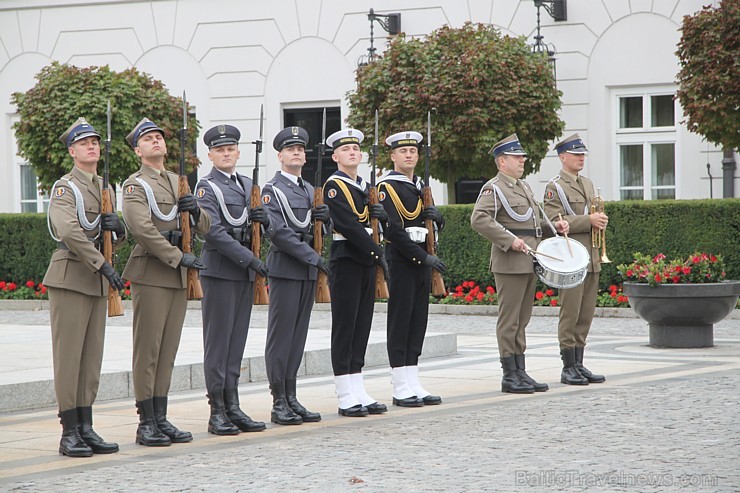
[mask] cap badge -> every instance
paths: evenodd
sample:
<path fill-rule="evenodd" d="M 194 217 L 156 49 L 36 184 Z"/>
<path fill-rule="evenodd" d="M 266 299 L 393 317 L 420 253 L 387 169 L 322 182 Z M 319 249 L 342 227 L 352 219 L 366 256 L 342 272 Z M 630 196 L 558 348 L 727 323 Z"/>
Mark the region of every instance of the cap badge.
<path fill-rule="evenodd" d="M 292 126 L 291 129 L 292 135 L 297 136 L 299 133 L 299 128 L 296 126 Z"/>
<path fill-rule="evenodd" d="M 226 130 L 225 125 L 219 125 L 218 128 L 218 133 L 222 135 L 226 133 Z"/>
<path fill-rule="evenodd" d="M 353 135 L 353 131 L 352 129 L 348 129 L 347 133 L 350 137 L 351 136 Z"/>

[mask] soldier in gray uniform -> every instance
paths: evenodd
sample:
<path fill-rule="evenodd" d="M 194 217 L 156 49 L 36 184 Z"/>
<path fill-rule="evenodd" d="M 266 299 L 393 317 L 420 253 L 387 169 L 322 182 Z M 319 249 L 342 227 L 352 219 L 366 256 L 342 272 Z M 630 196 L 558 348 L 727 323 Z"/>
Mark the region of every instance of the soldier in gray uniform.
<path fill-rule="evenodd" d="M 327 262 L 313 249 L 313 219 L 323 220 L 325 228 L 330 228 L 329 220 L 330 214 L 328 206 L 322 204 L 316 208 L 312 207 L 314 187 L 302 180 L 301 171 L 306 161 L 305 147 L 309 138 L 307 131 L 300 127 L 290 127 L 278 132 L 273 143 L 282 167 L 262 190 L 262 201 L 270 217 L 270 226 L 268 233 L 271 243 L 267 264 L 269 271 L 270 301 L 268 317 L 268 328 L 265 354 L 267 373 L 273 398 L 271 422 L 284 425 L 321 421 L 321 414 L 306 409 L 296 398 L 296 378 L 305 347 L 311 311 L 314 302 L 318 268 L 331 275 Z"/>
<path fill-rule="evenodd" d="M 499 173 L 482 187 L 471 217 L 471 227 L 492 243 L 490 264 L 498 293 L 499 311 L 496 332 L 503 374 L 501 392 L 528 393 L 547 391 L 549 385 L 534 381 L 525 371 L 526 329 L 531 317 L 537 278 L 534 272 L 532 258 L 524 253 L 537 248 L 543 234 L 542 217 L 529 185 L 522 179 L 526 154 L 516 135 L 512 134 L 494 145 L 492 151 Z M 555 223 L 558 232 L 569 233 L 568 223 L 563 220 Z"/>
<path fill-rule="evenodd" d="M 49 230 L 54 240 L 58 243 L 43 281 L 48 288 L 50 307 L 55 389 L 63 431 L 59 449 L 60 454 L 75 457 L 85 457 L 116 452 L 120 449 L 116 443 L 106 442 L 92 429 L 92 405 L 97 395 L 103 354 L 107 295 L 110 285 L 119 290 L 123 289 L 123 282 L 111 265 L 106 262 L 98 247 L 100 230 L 114 231 L 119 241 L 124 239 L 125 230 L 116 213 L 101 214 L 102 180 L 95 174 L 100 156 L 100 136 L 90 124 L 80 117 L 60 138 L 74 161 L 73 169 L 54 184 L 48 212 Z"/>
<path fill-rule="evenodd" d="M 257 220 L 266 228 L 270 223 L 262 206 L 250 210 L 249 202 L 252 180 L 236 172 L 236 165 L 240 155 L 238 145 L 240 133 L 236 126 L 220 125 L 209 129 L 204 136 L 204 142 L 209 148 L 208 156 L 214 167 L 197 185 L 195 194 L 199 204 L 212 218 L 210 230 L 206 233 L 203 249 L 203 260 L 209 268 L 201 273 L 201 281 L 204 292 L 202 304 L 205 379 L 211 411 L 208 426 L 208 432 L 218 435 L 235 435 L 240 431 L 249 432 L 261 431 L 266 428 L 264 422 L 255 422 L 239 408 L 238 387 L 240 372 L 253 304 L 255 271 L 264 276 L 268 275 L 265 264 L 251 252 L 251 220 Z"/>
<path fill-rule="evenodd" d="M 602 212 L 589 212 L 596 195 L 593 182 L 579 173 L 584 169 L 585 155 L 589 152 L 577 133 L 566 138 L 555 146 L 563 167 L 559 175 L 550 180 L 546 186 L 544 205 L 546 214 L 552 219 L 562 216 L 570 225 L 570 238 L 581 243 L 589 252 L 590 260 L 585 281 L 577 286 L 559 291 L 561 305 L 559 313 L 558 337 L 563 368 L 561 372 L 561 383 L 569 385 L 587 385 L 591 383 L 603 383 L 606 378 L 602 375 L 595 374 L 583 366 L 583 355 L 587 337 L 594 317 L 601 267 L 601 256 L 598 247 L 593 247 L 592 230 L 604 230 L 608 222 L 608 217 Z"/>

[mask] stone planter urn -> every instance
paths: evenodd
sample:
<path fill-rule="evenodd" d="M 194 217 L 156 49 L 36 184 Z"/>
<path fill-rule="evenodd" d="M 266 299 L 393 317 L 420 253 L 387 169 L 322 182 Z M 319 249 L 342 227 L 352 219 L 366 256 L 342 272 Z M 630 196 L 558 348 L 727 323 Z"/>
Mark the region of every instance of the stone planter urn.
<path fill-rule="evenodd" d="M 696 348 L 713 346 L 713 324 L 722 320 L 735 309 L 740 291 L 740 281 L 725 281 L 717 283 L 691 284 L 662 284 L 654 287 L 643 283 L 624 282 L 623 290 L 636 314 L 649 323 L 649 345 L 653 347 L 674 348 Z"/>

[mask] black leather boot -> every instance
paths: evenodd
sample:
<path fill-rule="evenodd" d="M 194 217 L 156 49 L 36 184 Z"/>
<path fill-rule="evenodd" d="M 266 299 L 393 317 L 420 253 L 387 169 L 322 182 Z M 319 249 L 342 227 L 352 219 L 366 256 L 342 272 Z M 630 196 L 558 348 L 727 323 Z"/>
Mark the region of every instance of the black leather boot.
<path fill-rule="evenodd" d="M 265 422 L 255 421 L 240 409 L 239 404 L 238 388 L 236 387 L 224 389 L 224 399 L 226 414 L 230 421 L 243 432 L 256 432 L 266 430 Z"/>
<path fill-rule="evenodd" d="M 526 383 L 522 382 L 517 373 L 517 368 L 514 355 L 500 358 L 503 371 L 503 376 L 501 384 L 502 392 L 515 393 L 534 393 L 535 391 L 534 387 Z"/>
<path fill-rule="evenodd" d="M 153 397 L 142 401 L 136 401 L 137 411 L 139 415 L 139 423 L 136 434 L 136 443 L 145 446 L 168 446 L 172 443 L 169 437 L 161 432 L 157 425 L 154 412 L 153 401 Z"/>
<path fill-rule="evenodd" d="M 578 370 L 581 375 L 587 379 L 589 383 L 605 383 L 605 376 L 603 375 L 595 374 L 583 366 L 584 347 L 575 347 L 575 366 Z"/>
<path fill-rule="evenodd" d="M 563 362 L 563 368 L 561 374 L 561 383 L 569 385 L 588 385 L 588 380 L 582 376 L 578 369 L 575 366 L 575 348 L 560 349 L 561 358 Z"/>
<path fill-rule="evenodd" d="M 321 417 L 320 413 L 308 411 L 297 399 L 296 394 L 296 380 L 285 380 L 286 399 L 289 406 L 293 412 L 301 417 L 303 422 L 317 422 L 321 421 Z"/>
<path fill-rule="evenodd" d="M 298 425 L 303 423 L 302 417 L 295 413 L 287 403 L 286 395 L 285 382 L 278 382 L 270 383 L 270 388 L 273 398 L 273 406 L 271 412 L 271 422 L 282 425 Z"/>
<path fill-rule="evenodd" d="M 210 407 L 210 415 L 208 425 L 208 432 L 217 435 L 238 435 L 240 430 L 229 420 L 226 414 L 222 392 L 219 390 L 207 395 Z"/>
<path fill-rule="evenodd" d="M 92 429 L 92 410 L 91 406 L 77 407 L 78 417 L 78 425 L 79 433 L 84 442 L 90 447 L 95 454 L 108 454 L 118 452 L 119 448 L 118 444 L 113 442 L 106 442 Z"/>
<path fill-rule="evenodd" d="M 537 382 L 528 375 L 525 370 L 525 358 L 524 354 L 513 355 L 515 359 L 517 370 L 516 372 L 519 377 L 520 381 L 527 384 L 532 386 L 536 392 L 544 392 L 549 390 L 549 386 L 545 383 L 541 383 Z"/>
<path fill-rule="evenodd" d="M 59 413 L 60 421 L 62 425 L 63 429 L 59 447 L 59 454 L 71 457 L 92 457 L 93 451 L 85 442 L 79 434 L 77 408 L 73 408 Z"/>
<path fill-rule="evenodd" d="M 153 399 L 154 413 L 157 425 L 160 431 L 168 437 L 172 443 L 184 443 L 192 441 L 193 437 L 190 432 L 180 430 L 167 420 L 167 415 L 168 397 L 155 397 Z"/>

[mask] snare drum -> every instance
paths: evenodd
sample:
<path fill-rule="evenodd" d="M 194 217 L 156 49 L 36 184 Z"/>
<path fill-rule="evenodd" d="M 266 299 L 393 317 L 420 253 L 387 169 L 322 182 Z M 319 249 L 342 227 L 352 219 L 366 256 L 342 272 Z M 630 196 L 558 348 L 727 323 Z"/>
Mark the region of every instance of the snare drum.
<path fill-rule="evenodd" d="M 571 254 L 565 238 L 560 236 L 543 240 L 537 247 L 537 251 L 563 260 L 561 261 L 553 259 L 534 253 L 535 259 L 535 273 L 541 281 L 549 286 L 562 289 L 572 288 L 581 284 L 586 278 L 590 258 L 588 250 L 578 241 L 570 240 Z"/>

